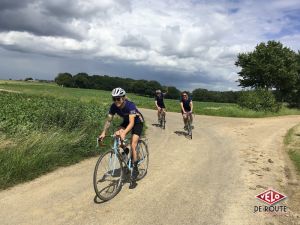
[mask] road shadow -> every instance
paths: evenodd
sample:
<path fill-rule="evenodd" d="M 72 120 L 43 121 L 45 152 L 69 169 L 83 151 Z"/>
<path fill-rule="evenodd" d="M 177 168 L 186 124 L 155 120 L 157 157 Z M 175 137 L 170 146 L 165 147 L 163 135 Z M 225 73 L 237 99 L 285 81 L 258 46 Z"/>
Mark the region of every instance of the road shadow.
<path fill-rule="evenodd" d="M 188 139 L 192 139 L 191 138 L 188 134 L 188 132 L 182 131 L 175 131 L 173 132 L 179 136 L 183 136 Z"/>
<path fill-rule="evenodd" d="M 153 124 L 152 125 L 152 126 L 159 127 L 161 127 L 160 124 L 155 123 Z"/>
<path fill-rule="evenodd" d="M 123 168 L 124 176 L 121 182 L 120 187 L 121 185 L 120 190 L 117 191 L 117 193 L 112 199 L 118 195 L 121 191 L 122 190 L 124 185 L 127 184 L 129 184 L 129 189 L 133 189 L 137 187 L 137 185 L 138 185 L 136 181 L 132 181 L 131 179 L 130 172 L 127 168 Z M 108 184 L 103 187 L 102 188 L 99 192 L 101 193 L 112 188 L 113 189 L 112 192 L 117 186 L 118 180 L 114 181 L 112 181 Z M 106 202 L 111 200 L 111 199 L 106 201 L 102 200 L 96 195 L 95 195 L 94 199 L 94 203 L 97 204 L 102 204 Z M 119 177 L 121 172 L 120 169 L 116 169 L 118 170 L 115 170 L 115 175 L 113 176 Z M 98 180 L 98 182 L 102 182 L 106 180 L 105 176 L 102 177 L 102 178 Z"/>

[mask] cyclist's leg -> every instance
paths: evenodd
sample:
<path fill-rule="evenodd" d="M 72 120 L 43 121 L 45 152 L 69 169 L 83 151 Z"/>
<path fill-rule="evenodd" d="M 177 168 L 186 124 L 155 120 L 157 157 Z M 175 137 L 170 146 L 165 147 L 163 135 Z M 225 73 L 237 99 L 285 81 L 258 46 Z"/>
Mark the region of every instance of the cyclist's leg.
<path fill-rule="evenodd" d="M 164 108 L 162 108 L 162 114 L 164 117 L 165 119 L 166 115 L 166 109 Z"/>
<path fill-rule="evenodd" d="M 132 129 L 131 143 L 131 147 L 133 156 L 133 162 L 136 162 L 137 161 L 137 157 L 136 150 L 139 139 L 142 133 L 143 127 L 143 123 L 136 123 Z"/>
<path fill-rule="evenodd" d="M 182 113 L 183 120 L 184 124 L 185 129 L 187 125 L 187 114 L 186 113 Z"/>
<path fill-rule="evenodd" d="M 161 115 L 161 109 L 158 109 L 157 113 L 158 117 L 158 123 L 160 121 Z"/>
<path fill-rule="evenodd" d="M 142 133 L 143 128 L 143 124 L 141 123 L 137 124 L 136 123 L 132 129 L 131 146 L 133 158 L 133 168 L 132 177 L 134 181 L 137 177 L 139 173 L 137 165 L 138 165 L 137 153 L 136 150 L 139 139 Z"/>
<path fill-rule="evenodd" d="M 137 155 L 136 150 L 139 138 L 139 136 L 135 134 L 132 134 L 131 141 L 131 146 L 133 159 L 133 163 L 137 161 Z"/>
<path fill-rule="evenodd" d="M 189 111 L 187 114 L 187 119 L 190 123 L 191 125 L 192 123 L 192 115 Z"/>

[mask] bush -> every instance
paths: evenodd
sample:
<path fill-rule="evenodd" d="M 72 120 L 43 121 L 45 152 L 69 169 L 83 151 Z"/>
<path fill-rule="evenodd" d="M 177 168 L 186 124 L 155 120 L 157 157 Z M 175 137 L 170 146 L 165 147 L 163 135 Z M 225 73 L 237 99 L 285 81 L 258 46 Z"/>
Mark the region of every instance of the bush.
<path fill-rule="evenodd" d="M 256 111 L 263 111 L 268 112 L 266 111 L 274 112 L 278 112 L 281 106 L 281 105 L 277 103 L 275 98 L 273 94 L 269 91 L 264 89 L 255 89 L 257 90 L 246 91 L 242 91 L 240 94 L 238 101 L 238 105 L 244 108 L 247 108 Z"/>

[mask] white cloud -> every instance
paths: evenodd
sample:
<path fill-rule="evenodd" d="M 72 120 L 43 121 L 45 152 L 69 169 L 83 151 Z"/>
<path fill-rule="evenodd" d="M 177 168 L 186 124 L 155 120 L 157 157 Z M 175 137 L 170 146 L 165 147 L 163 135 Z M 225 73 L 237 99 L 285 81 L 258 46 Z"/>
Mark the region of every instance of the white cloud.
<path fill-rule="evenodd" d="M 293 33 L 282 33 L 285 28 L 293 22 L 287 15 L 300 8 L 300 5 L 297 0 L 289 0 L 285 1 L 275 0 L 266 2 L 258 1 L 193 1 L 179 0 L 175 1 L 135 0 L 130 1 L 114 0 L 74 0 L 57 0 L 47 1 L 37 0 L 36 2 L 23 9 L 22 18 L 28 26 L 23 29 L 20 21 L 16 20 L 9 30 L 9 23 L 5 23 L 0 34 L 0 46 L 6 49 L 23 52 L 72 58 L 80 57 L 94 59 L 104 62 L 116 63 L 121 62 L 126 63 L 128 71 L 125 73 L 130 74 L 130 67 L 146 66 L 154 71 L 173 73 L 184 78 L 201 74 L 201 83 L 212 88 L 214 81 L 217 87 L 235 88 L 238 69 L 234 65 L 238 52 L 252 51 L 258 43 L 274 37 L 296 50 L 299 49 L 299 32 Z M 166 82 L 163 76 L 156 79 Z M 55 32 L 55 28 L 59 28 L 61 32 Z M 9 15 L 13 16 L 15 12 L 11 11 Z"/>

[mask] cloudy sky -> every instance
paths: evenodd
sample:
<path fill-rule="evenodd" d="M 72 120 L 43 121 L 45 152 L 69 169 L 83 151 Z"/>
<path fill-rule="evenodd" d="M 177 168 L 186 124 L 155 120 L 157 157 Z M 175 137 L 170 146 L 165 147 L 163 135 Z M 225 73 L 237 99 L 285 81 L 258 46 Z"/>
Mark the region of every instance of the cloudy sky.
<path fill-rule="evenodd" d="M 139 79 L 156 80 L 165 85 L 174 85 L 180 89 L 192 90 L 196 88 L 206 88 L 212 90 L 239 90 L 237 81 L 237 69 L 234 65 L 238 53 L 253 51 L 258 43 L 273 40 L 281 41 L 284 45 L 296 51 L 300 49 L 300 0 L 269 0 L 265 1 L 257 0 L 250 1 L 232 0 L 80 0 L 0 0 L 0 79 L 21 79 L 29 76 L 39 79 L 53 79 L 60 72 L 69 72 L 74 75 L 80 72 L 101 75 L 105 74 Z"/>

